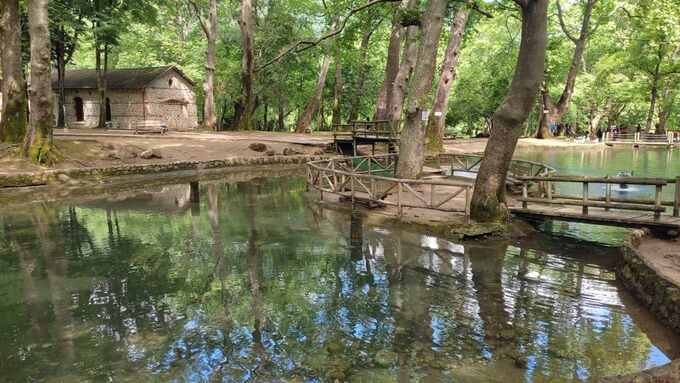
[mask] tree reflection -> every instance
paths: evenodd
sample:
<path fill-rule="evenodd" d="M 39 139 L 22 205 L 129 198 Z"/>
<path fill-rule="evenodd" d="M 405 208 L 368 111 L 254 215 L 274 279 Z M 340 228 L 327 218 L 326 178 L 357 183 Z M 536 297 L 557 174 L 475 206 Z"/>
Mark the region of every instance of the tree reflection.
<path fill-rule="evenodd" d="M 577 380 L 636 370 L 646 363 L 652 345 L 621 303 L 610 266 L 598 257 L 580 256 L 584 247 L 525 241 L 514 247 L 503 241 L 455 243 L 402 226 L 374 225 L 360 216 L 325 208 L 320 215 L 303 196 L 304 184 L 294 179 L 234 184 L 202 182 L 196 210 L 176 209 L 166 203 L 153 208 L 154 198 L 133 197 L 80 207 L 43 206 L 0 215 L 0 292 L 7 299 L 0 318 L 0 372 L 9 380 L 41 379 L 138 381 L 159 380 L 270 381 L 289 379 L 307 381 L 491 381 L 497 377 L 540 382 Z M 166 190 L 171 195 L 187 194 L 187 185 Z"/>

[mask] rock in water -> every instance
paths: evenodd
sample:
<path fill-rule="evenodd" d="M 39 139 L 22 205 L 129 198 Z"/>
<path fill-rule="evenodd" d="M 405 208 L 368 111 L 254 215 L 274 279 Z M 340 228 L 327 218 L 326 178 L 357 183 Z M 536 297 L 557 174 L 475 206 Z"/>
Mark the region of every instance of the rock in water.
<path fill-rule="evenodd" d="M 159 152 L 155 149 L 144 150 L 140 155 L 140 157 L 144 159 L 161 158 L 163 158 L 162 157 Z"/>
<path fill-rule="evenodd" d="M 261 143 L 252 143 L 249 145 L 249 149 L 250 149 L 257 152 L 264 152 L 267 150 L 267 146 L 265 144 Z"/>

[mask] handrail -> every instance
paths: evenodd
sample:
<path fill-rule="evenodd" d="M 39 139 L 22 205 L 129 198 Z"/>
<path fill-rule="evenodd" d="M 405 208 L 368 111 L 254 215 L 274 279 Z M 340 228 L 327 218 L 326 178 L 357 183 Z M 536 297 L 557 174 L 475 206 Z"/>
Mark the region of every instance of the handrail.
<path fill-rule="evenodd" d="M 556 173 L 555 169 L 548 165 L 528 160 L 516 159 L 512 159 L 508 171 L 508 180 L 514 184 L 518 184 L 517 180 L 521 177 L 526 176 L 544 176 Z M 480 165 L 483 155 L 479 154 L 472 154 L 444 153 L 436 157 L 441 163 L 443 159 L 448 159 L 452 170 L 452 173 L 456 171 L 463 171 L 473 173 L 478 173 L 477 165 Z"/>
<path fill-rule="evenodd" d="M 473 185 L 469 183 L 436 179 L 403 179 L 373 174 L 386 169 L 396 169 L 396 163 L 398 156 L 394 154 L 384 154 L 386 155 L 343 157 L 307 162 L 308 176 L 308 185 L 320 192 L 323 200 L 323 193 L 329 193 L 352 199 L 353 204 L 356 200 L 363 200 L 373 204 L 397 206 L 399 217 L 403 217 L 403 208 L 421 208 L 449 212 L 455 212 L 464 213 L 466 220 L 470 214 L 470 207 Z M 464 195 L 465 200 L 464 207 L 454 204 L 447 204 L 459 195 Z M 378 169 L 372 168 L 379 161 L 385 161 L 385 166 Z M 361 166 L 367 166 L 369 171 L 360 171 Z"/>
<path fill-rule="evenodd" d="M 666 179 L 657 178 L 635 177 L 604 177 L 582 176 L 558 175 L 552 175 L 547 177 L 535 176 L 525 176 L 517 177 L 521 180 L 526 181 L 566 182 L 583 182 L 607 184 L 618 184 L 641 185 L 667 185 L 668 183 Z"/>
<path fill-rule="evenodd" d="M 582 213 L 587 216 L 589 212 L 589 207 L 604 208 L 606 212 L 612 209 L 647 211 L 653 212 L 655 220 L 659 219 L 661 215 L 666 210 L 665 206 L 673 205 L 673 217 L 680 217 L 680 176 L 673 180 L 668 180 L 660 178 L 630 177 L 604 177 L 556 175 L 549 176 L 534 176 L 520 177 L 522 184 L 522 196 L 519 200 L 522 204 L 522 209 L 528 209 L 528 202 L 549 204 L 582 206 Z M 613 184 L 626 185 L 632 185 L 655 186 L 654 200 L 642 199 L 628 200 L 612 197 L 612 188 Z M 554 194 L 554 183 L 582 183 L 582 192 L 580 197 Z M 666 202 L 661 199 L 663 187 L 671 184 L 675 185 L 675 196 L 673 202 Z M 589 184 L 605 184 L 605 196 L 592 198 L 589 194 Z M 529 182 L 539 182 L 543 187 L 539 193 L 539 197 L 529 197 Z"/>

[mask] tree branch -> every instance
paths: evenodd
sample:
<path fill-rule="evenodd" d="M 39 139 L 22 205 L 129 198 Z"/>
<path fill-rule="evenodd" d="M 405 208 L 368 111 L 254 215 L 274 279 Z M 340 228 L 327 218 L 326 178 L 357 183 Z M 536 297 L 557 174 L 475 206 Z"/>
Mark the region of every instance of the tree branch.
<path fill-rule="evenodd" d="M 573 36 L 568 30 L 568 29 L 564 20 L 562 8 L 559 0 L 556 1 L 559 23 L 566 37 L 574 43 L 577 43 L 578 39 Z"/>
<path fill-rule="evenodd" d="M 192 7 L 201 27 L 205 33 L 206 37 L 210 35 L 210 32 L 208 27 L 201 15 L 200 9 L 194 0 L 186 0 L 188 4 Z"/>
<path fill-rule="evenodd" d="M 257 72 L 281 60 L 281 59 L 289 54 L 297 54 L 318 45 L 322 42 L 335 36 L 341 33 L 346 26 L 349 19 L 355 14 L 380 3 L 393 2 L 399 2 L 402 0 L 372 0 L 365 4 L 352 9 L 349 12 L 342 21 L 338 27 L 332 27 L 333 29 L 329 32 L 315 39 L 301 40 L 285 49 L 273 58 L 254 70 Z"/>
<path fill-rule="evenodd" d="M 488 18 L 493 18 L 493 15 L 489 12 L 481 8 L 478 3 L 474 0 L 458 0 L 458 2 L 462 2 L 472 10 L 475 11 Z"/>

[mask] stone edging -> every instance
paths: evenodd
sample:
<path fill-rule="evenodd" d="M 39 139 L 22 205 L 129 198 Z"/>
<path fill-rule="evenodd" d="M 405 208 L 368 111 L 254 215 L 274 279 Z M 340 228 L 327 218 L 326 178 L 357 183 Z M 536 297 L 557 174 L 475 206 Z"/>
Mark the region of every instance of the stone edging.
<path fill-rule="evenodd" d="M 120 165 L 108 167 L 94 167 L 63 169 L 53 169 L 35 172 L 0 174 L 0 188 L 40 186 L 52 183 L 66 183 L 71 179 L 79 179 L 102 180 L 108 177 L 113 177 L 131 175 L 156 174 L 160 173 L 191 170 L 204 170 L 247 166 L 270 165 L 290 165 L 303 164 L 310 161 L 326 158 L 326 156 L 312 155 L 296 155 L 292 156 L 242 157 L 202 161 L 179 161 L 149 164 Z"/>
<path fill-rule="evenodd" d="M 636 230 L 629 237 L 622 248 L 623 256 L 623 263 L 617 270 L 617 274 L 627 289 L 631 291 L 662 323 L 671 328 L 676 332 L 680 333 L 680 287 L 671 282 L 655 271 L 638 251 L 638 246 L 647 234 L 644 230 Z"/>

